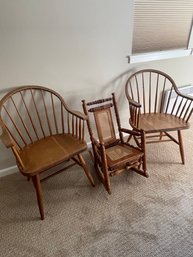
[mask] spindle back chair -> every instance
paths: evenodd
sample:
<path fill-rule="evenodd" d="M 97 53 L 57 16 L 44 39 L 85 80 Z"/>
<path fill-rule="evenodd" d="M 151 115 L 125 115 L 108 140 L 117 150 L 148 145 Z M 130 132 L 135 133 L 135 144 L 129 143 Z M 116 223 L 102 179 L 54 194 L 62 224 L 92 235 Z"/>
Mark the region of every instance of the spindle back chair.
<path fill-rule="evenodd" d="M 181 130 L 189 128 L 189 120 L 193 111 L 193 98 L 182 94 L 177 87 L 173 79 L 165 73 L 157 70 L 149 69 L 145 69 L 136 72 L 130 76 L 126 83 L 125 90 L 129 105 L 130 113 L 130 117 L 129 121 L 133 130 L 143 130 L 145 133 L 145 143 L 172 141 L 179 145 L 180 152 L 182 163 L 185 163 L 184 153 L 182 141 Z M 177 131 L 178 139 L 169 133 L 171 131 Z M 134 140 L 138 140 L 136 136 Z"/>
<path fill-rule="evenodd" d="M 140 131 L 136 132 L 121 127 L 120 119 L 114 93 L 111 97 L 103 99 L 99 99 L 95 101 L 89 102 L 82 100 L 84 113 L 88 116 L 87 123 L 89 133 L 92 145 L 93 152 L 92 157 L 94 161 L 94 165 L 99 178 L 105 187 L 108 193 L 111 194 L 110 177 L 119 174 L 125 170 L 132 170 L 146 177 L 148 176 L 146 170 L 146 165 L 145 167 L 143 148 L 138 147 L 130 144 L 124 141 L 123 133 L 130 135 L 134 135 L 140 137 L 143 142 L 143 135 Z M 118 139 L 116 136 L 116 132 L 118 132 Z"/>
<path fill-rule="evenodd" d="M 25 176 L 32 179 L 36 192 L 41 219 L 44 219 L 44 215 L 42 195 L 41 182 L 64 170 L 71 167 L 76 164 L 80 165 L 84 170 L 91 184 L 94 186 L 94 181 L 84 160 L 81 153 L 87 149 L 87 145 L 84 139 L 84 131 L 86 116 L 80 112 L 72 111 L 66 104 L 62 97 L 54 91 L 45 87 L 39 86 L 24 86 L 12 90 L 1 99 L 0 104 L 0 123 L 2 130 L 1 140 L 5 145 L 13 151 L 20 172 Z M 40 174 L 54 167 L 56 167 L 55 171 L 48 175 L 40 178 Z M 60 167 L 63 162 L 65 164 L 63 168 Z"/>

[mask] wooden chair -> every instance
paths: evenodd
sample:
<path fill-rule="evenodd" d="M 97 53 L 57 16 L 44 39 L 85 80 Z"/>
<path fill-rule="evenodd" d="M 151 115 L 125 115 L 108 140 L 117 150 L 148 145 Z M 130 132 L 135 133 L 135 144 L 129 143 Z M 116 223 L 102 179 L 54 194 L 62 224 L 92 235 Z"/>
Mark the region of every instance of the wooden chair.
<path fill-rule="evenodd" d="M 25 176 L 32 179 L 36 192 L 39 209 L 42 221 L 44 218 L 44 213 L 42 195 L 41 182 L 64 170 L 71 167 L 76 164 L 81 165 L 92 186 L 94 186 L 94 181 L 84 160 L 81 153 L 87 149 L 87 145 L 84 139 L 84 124 L 87 117 L 83 114 L 70 110 L 65 103 L 63 99 L 59 94 L 52 90 L 41 86 L 24 86 L 13 90 L 3 97 L 0 103 L 0 124 L 3 131 L 1 138 L 6 147 L 11 148 L 16 159 L 17 165 L 21 173 Z M 53 172 L 47 176 L 42 177 L 42 173 L 56 166 L 58 171 Z M 62 163 L 66 165 L 58 168 Z"/>
<path fill-rule="evenodd" d="M 150 143 L 172 141 L 179 145 L 180 152 L 182 163 L 185 163 L 184 153 L 182 141 L 181 130 L 189 128 L 189 120 L 193 111 L 193 98 L 182 94 L 178 89 L 173 79 L 165 73 L 157 70 L 149 69 L 144 69 L 137 72 L 130 76 L 126 83 L 125 89 L 130 111 L 130 117 L 129 122 L 134 131 L 139 130 L 143 130 L 145 134 L 145 144 Z M 177 140 L 170 132 L 175 130 L 177 133 Z M 140 144 L 136 136 L 135 140 Z"/>
<path fill-rule="evenodd" d="M 97 100 L 92 102 L 87 102 L 84 100 L 82 100 L 84 112 L 88 117 L 87 122 L 89 132 L 92 145 L 93 153 L 94 165 L 98 175 L 101 181 L 104 185 L 108 193 L 111 194 L 110 183 L 110 177 L 120 173 L 125 170 L 129 170 L 131 169 L 143 176 L 147 177 L 146 168 L 144 160 L 143 148 L 135 147 L 128 143 L 124 141 L 123 133 L 127 133 L 127 134 L 141 137 L 143 142 L 143 133 L 139 132 L 132 131 L 121 127 L 117 106 L 114 93 L 112 97 L 104 99 Z M 117 140 L 115 129 L 117 129 L 119 135 Z M 116 124 L 116 127 L 113 125 Z"/>

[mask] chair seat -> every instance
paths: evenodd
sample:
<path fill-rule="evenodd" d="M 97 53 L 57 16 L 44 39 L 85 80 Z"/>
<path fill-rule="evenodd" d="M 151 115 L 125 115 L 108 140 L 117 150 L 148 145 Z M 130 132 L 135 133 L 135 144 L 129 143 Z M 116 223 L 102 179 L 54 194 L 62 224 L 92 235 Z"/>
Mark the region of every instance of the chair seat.
<path fill-rule="evenodd" d="M 173 116 L 175 115 L 160 113 L 151 113 L 149 114 L 141 114 L 139 117 L 139 124 L 138 128 L 143 130 L 147 133 L 151 133 L 156 132 L 178 130 L 185 129 L 189 128 L 189 124 L 190 123 L 186 122 L 180 118 Z"/>
<path fill-rule="evenodd" d="M 111 170 L 116 168 L 117 164 L 120 168 L 121 164 L 123 167 L 127 164 L 132 163 L 139 160 L 139 158 L 143 156 L 143 153 L 139 150 L 126 144 L 119 144 L 115 145 L 106 149 L 107 163 Z"/>
<path fill-rule="evenodd" d="M 27 174 L 31 174 L 43 171 L 63 162 L 69 159 L 73 156 L 85 150 L 87 147 L 86 143 L 79 140 L 73 137 L 69 134 L 58 134 L 41 139 L 35 142 L 28 145 L 21 150 L 20 153 L 21 158 L 24 164 L 24 168 L 22 172 Z"/>

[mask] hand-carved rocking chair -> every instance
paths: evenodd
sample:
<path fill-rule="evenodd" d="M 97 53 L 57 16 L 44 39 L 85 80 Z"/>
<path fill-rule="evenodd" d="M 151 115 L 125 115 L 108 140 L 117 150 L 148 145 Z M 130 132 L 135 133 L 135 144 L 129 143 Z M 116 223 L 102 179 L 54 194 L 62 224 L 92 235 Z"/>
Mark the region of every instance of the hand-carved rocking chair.
<path fill-rule="evenodd" d="M 94 181 L 81 154 L 81 153 L 87 149 L 87 145 L 84 139 L 84 124 L 87 117 L 83 114 L 70 110 L 65 103 L 63 99 L 59 94 L 52 90 L 41 86 L 25 86 L 23 87 L 19 87 L 5 95 L 0 102 L 0 124 L 3 131 L 1 138 L 6 147 L 10 147 L 12 150 L 15 156 L 18 167 L 21 173 L 25 176 L 32 179 L 36 192 L 41 219 L 44 219 L 44 215 L 42 195 L 41 182 L 50 177 L 77 164 L 83 168 L 92 186 L 94 186 Z M 61 169 L 61 167 L 57 168 L 57 171 L 53 172 L 49 175 L 40 179 L 40 175 L 51 168 L 55 167 L 65 162 L 65 167 Z M 68 162 L 70 160 L 73 162 Z"/>
<path fill-rule="evenodd" d="M 138 71 L 129 77 L 126 83 L 125 89 L 130 111 L 130 117 L 129 122 L 134 131 L 143 130 L 145 134 L 145 143 L 172 141 L 179 145 L 182 163 L 185 164 L 184 152 L 182 142 L 181 130 L 189 128 L 189 120 L 193 111 L 193 98 L 182 94 L 178 89 L 173 79 L 165 73 L 157 70 L 148 69 Z M 175 138 L 168 132 L 177 131 L 178 139 Z M 136 136 L 135 138 L 136 142 L 140 143 Z"/>
<path fill-rule="evenodd" d="M 84 113 L 88 116 L 87 123 L 91 141 L 92 145 L 93 153 L 94 165 L 100 180 L 104 185 L 108 193 L 111 194 L 110 181 L 110 177 L 120 173 L 125 170 L 132 170 L 146 177 L 148 176 L 146 172 L 146 168 L 144 160 L 144 153 L 142 148 L 136 147 L 124 141 L 123 133 L 127 133 L 127 134 L 141 137 L 142 142 L 145 135 L 139 131 L 132 131 L 121 127 L 117 106 L 114 93 L 111 98 L 101 99 L 91 102 L 82 101 L 83 105 Z M 119 132 L 118 140 L 116 137 L 114 123 Z M 94 135 L 97 130 L 98 136 Z"/>

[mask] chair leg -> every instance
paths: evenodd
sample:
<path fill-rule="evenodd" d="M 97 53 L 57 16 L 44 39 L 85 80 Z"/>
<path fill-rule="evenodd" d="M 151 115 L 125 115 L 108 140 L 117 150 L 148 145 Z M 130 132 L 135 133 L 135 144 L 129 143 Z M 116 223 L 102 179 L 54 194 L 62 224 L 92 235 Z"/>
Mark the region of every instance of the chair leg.
<path fill-rule="evenodd" d="M 104 176 L 104 184 L 106 189 L 109 194 L 111 194 L 110 183 L 109 173 L 108 172 L 107 161 L 105 153 L 105 148 L 103 144 L 102 151 L 102 169 Z"/>
<path fill-rule="evenodd" d="M 37 199 L 38 203 L 39 210 L 41 218 L 41 220 L 44 220 L 44 214 L 43 205 L 42 190 L 41 188 L 40 177 L 38 173 L 37 175 L 33 176 L 32 179 L 36 192 Z"/>
<path fill-rule="evenodd" d="M 142 132 L 141 143 L 141 149 L 142 149 L 144 154 L 143 157 L 143 162 L 142 164 L 144 173 L 147 178 L 149 176 L 147 172 L 145 171 L 147 171 L 147 167 L 146 154 L 146 135 L 144 131 Z"/>
<path fill-rule="evenodd" d="M 185 164 L 185 159 L 183 145 L 181 132 L 182 131 L 178 130 L 178 138 L 179 144 L 180 152 L 182 163 L 183 164 Z"/>
<path fill-rule="evenodd" d="M 93 187 L 95 186 L 93 178 L 86 164 L 86 163 L 81 154 L 78 154 L 78 159 L 79 157 L 80 163 L 81 165 L 84 170 L 87 177 Z"/>

